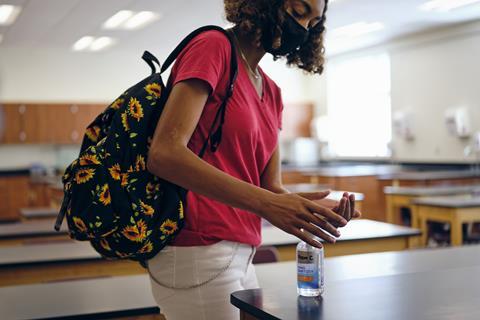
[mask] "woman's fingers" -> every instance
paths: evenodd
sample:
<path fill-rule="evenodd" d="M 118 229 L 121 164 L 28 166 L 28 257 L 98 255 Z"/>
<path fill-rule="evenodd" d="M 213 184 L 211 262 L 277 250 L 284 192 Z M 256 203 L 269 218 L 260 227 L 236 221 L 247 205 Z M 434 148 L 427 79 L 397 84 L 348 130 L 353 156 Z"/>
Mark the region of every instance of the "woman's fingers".
<path fill-rule="evenodd" d="M 305 205 L 309 211 L 320 215 L 327 219 L 328 221 L 334 225 L 344 226 L 348 223 L 347 222 L 342 216 L 327 208 L 321 206 L 312 201 L 310 201 L 306 200 Z"/>
<path fill-rule="evenodd" d="M 295 193 L 298 195 L 306 199 L 311 200 L 320 200 L 325 198 L 330 194 L 330 190 L 325 190 L 327 191 L 316 192 L 310 193 L 306 193 L 300 192 L 302 193 Z"/>
<path fill-rule="evenodd" d="M 323 248 L 322 243 L 312 238 L 307 234 L 306 233 L 301 231 L 300 229 L 295 227 L 295 228 L 292 229 L 290 233 L 298 238 L 312 246 L 319 248 Z"/>
<path fill-rule="evenodd" d="M 298 226 L 303 229 L 312 235 L 324 240 L 325 241 L 329 243 L 334 243 L 336 242 L 336 238 L 327 233 L 323 230 L 312 224 L 304 222 L 303 222 Z"/>
<path fill-rule="evenodd" d="M 320 216 L 315 213 L 308 212 L 301 216 L 302 220 L 315 225 L 325 230 L 331 234 L 338 237 L 340 234 L 336 227 L 329 223 L 326 219 L 321 216 Z"/>
<path fill-rule="evenodd" d="M 351 218 L 355 218 L 355 198 L 354 194 L 350 194 L 348 198 L 350 203 Z"/>
<path fill-rule="evenodd" d="M 345 212 L 345 216 L 344 216 L 347 221 L 350 221 L 351 219 L 351 212 L 350 201 L 349 199 L 344 197 L 345 201 L 344 199 L 346 206 Z"/>

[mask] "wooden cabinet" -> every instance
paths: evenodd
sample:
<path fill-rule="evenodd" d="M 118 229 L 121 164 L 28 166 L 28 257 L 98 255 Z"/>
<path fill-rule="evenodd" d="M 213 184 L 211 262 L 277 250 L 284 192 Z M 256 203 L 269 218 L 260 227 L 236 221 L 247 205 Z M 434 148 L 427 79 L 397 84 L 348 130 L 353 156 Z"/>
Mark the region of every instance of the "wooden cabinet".
<path fill-rule="evenodd" d="M 14 221 L 20 219 L 20 208 L 39 207 L 47 207 L 52 206 L 49 183 L 31 183 L 29 175 L 15 175 L 13 176 L 8 176 L 0 177 L 0 222 L 5 221 Z"/>
<path fill-rule="evenodd" d="M 29 176 L 9 176 L 5 177 L 0 177 L 0 189 L 1 193 L 0 198 L 1 203 L 0 206 L 0 221 L 12 221 L 20 219 L 20 208 L 27 207 L 29 204 Z"/>
<path fill-rule="evenodd" d="M 0 143 L 9 144 L 38 144 L 45 143 L 68 144 L 78 144 L 82 142 L 83 137 L 86 126 L 92 122 L 98 114 L 104 110 L 107 105 L 99 104 L 4 104 L 0 109 L 2 116 L 4 127 L 0 136 Z"/>
<path fill-rule="evenodd" d="M 2 132 L 0 132 L 0 143 L 4 143 L 8 144 L 13 143 L 19 143 L 21 140 L 21 133 L 23 129 L 24 125 L 23 123 L 24 119 L 21 115 L 20 111 L 26 107 L 18 104 L 4 104 L 0 107 L 0 111 L 2 114 L 1 118 L 3 119 Z"/>

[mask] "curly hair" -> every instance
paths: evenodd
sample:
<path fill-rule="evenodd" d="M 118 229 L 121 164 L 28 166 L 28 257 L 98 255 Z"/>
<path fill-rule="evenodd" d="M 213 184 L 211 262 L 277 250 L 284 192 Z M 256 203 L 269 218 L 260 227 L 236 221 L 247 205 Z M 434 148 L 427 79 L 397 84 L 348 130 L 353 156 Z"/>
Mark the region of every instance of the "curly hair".
<path fill-rule="evenodd" d="M 256 46 L 258 47 L 262 46 L 262 40 L 266 38 L 272 41 L 271 46 L 275 49 L 281 47 L 282 28 L 282 24 L 286 17 L 287 0 L 224 0 L 225 11 L 226 19 L 240 29 L 241 32 L 253 38 Z M 321 32 L 310 33 L 308 41 L 297 50 L 286 55 L 287 65 L 291 66 L 295 66 L 311 74 L 322 74 L 324 70 L 325 58 L 324 38 L 325 28 L 325 15 L 327 8 L 328 0 L 326 1 L 320 28 Z M 274 60 L 280 59 L 280 56 L 274 56 Z"/>

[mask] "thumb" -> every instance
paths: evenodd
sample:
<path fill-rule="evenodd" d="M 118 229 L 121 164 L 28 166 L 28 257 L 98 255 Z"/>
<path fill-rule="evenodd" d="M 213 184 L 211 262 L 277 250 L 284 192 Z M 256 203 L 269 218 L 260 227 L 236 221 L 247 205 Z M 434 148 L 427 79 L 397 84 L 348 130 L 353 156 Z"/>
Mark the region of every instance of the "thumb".
<path fill-rule="evenodd" d="M 326 190 L 326 191 L 315 192 L 303 193 L 297 193 L 297 195 L 298 195 L 309 200 L 318 200 L 326 198 L 330 193 L 331 192 L 330 190 Z"/>

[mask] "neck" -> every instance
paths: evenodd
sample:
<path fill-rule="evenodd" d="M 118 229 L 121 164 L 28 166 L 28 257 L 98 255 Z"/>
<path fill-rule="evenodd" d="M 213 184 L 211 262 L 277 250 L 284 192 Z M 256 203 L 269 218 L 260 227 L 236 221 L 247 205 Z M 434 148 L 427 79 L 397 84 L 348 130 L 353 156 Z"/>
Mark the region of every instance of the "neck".
<path fill-rule="evenodd" d="M 266 53 L 262 47 L 258 48 L 254 43 L 254 39 L 251 37 L 242 33 L 238 27 L 234 27 L 234 28 L 229 29 L 234 32 L 237 39 L 241 48 L 240 48 L 244 55 L 250 67 L 255 71 L 260 61 Z"/>

